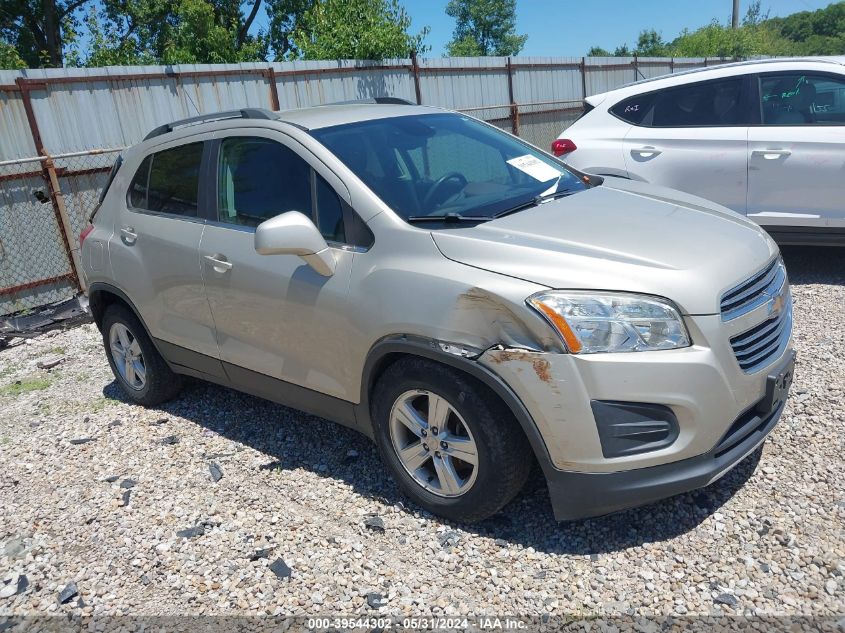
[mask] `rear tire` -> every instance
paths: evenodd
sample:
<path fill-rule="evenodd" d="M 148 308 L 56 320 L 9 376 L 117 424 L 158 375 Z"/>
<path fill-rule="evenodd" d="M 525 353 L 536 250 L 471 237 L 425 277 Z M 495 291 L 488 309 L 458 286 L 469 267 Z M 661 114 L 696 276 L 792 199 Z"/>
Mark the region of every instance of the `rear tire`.
<path fill-rule="evenodd" d="M 429 360 L 408 356 L 387 367 L 374 388 L 372 402 L 374 433 L 382 458 L 407 496 L 430 512 L 458 522 L 478 522 L 496 513 L 517 495 L 527 480 L 533 461 L 529 443 L 511 413 L 493 392 L 470 376 Z"/>
<path fill-rule="evenodd" d="M 154 406 L 174 398 L 181 390 L 181 377 L 172 371 L 153 344 L 144 327 L 135 314 L 126 306 L 116 303 L 108 306 L 103 316 L 102 325 L 103 340 L 107 358 L 117 382 L 127 397 L 134 402 L 146 406 Z"/>

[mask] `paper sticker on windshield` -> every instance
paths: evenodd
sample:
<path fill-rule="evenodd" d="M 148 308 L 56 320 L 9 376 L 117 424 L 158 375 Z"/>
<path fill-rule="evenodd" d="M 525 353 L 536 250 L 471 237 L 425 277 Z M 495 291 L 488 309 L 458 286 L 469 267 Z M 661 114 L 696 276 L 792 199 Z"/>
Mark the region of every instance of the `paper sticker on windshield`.
<path fill-rule="evenodd" d="M 535 179 L 541 182 L 545 182 L 560 177 L 561 172 L 534 156 L 530 155 L 526 155 L 508 160 L 507 163 L 520 170 Z"/>

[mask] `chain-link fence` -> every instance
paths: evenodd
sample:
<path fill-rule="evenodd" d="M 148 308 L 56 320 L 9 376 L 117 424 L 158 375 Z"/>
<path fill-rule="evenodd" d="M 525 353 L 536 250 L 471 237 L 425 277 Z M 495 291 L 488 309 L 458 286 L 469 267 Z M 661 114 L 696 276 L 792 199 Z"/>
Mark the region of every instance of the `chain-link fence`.
<path fill-rule="evenodd" d="M 583 113 L 583 101 L 560 100 L 529 103 L 516 103 L 509 105 L 463 108 L 461 111 L 475 118 L 485 121 L 520 137 L 545 151 L 549 151 L 552 142 Z"/>
<path fill-rule="evenodd" d="M 24 312 L 30 309 L 69 298 L 79 290 L 76 261 L 79 249 L 78 236 L 88 216 L 94 209 L 118 150 L 93 150 L 49 157 L 43 156 L 0 162 L 0 316 Z"/>
<path fill-rule="evenodd" d="M 516 106 L 517 126 L 516 133 L 522 138 L 543 150 L 550 151 L 551 143 L 582 114 L 584 110 L 582 101 L 548 101 L 535 103 L 520 104 Z"/>

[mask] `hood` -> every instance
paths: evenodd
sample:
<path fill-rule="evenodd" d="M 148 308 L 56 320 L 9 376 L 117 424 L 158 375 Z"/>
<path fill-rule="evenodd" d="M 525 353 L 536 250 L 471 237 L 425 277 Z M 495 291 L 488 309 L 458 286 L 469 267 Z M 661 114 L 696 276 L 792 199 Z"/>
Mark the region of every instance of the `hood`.
<path fill-rule="evenodd" d="M 606 178 L 600 186 L 472 227 L 434 231 L 431 236 L 444 256 L 460 263 L 554 288 L 628 291 L 663 296 L 675 302 L 685 314 L 718 314 L 721 295 L 762 268 L 778 252 L 775 244 L 756 224 L 721 206 L 678 191 L 615 178 Z"/>

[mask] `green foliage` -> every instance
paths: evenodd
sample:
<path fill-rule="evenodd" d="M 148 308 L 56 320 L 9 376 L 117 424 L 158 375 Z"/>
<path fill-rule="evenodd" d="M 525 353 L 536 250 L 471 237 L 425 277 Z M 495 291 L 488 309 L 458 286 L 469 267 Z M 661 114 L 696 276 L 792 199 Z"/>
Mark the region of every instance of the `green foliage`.
<path fill-rule="evenodd" d="M 61 66 L 63 62 L 63 50 L 65 45 L 73 41 L 78 23 L 77 12 L 86 4 L 95 0 L 0 0 L 0 40 L 4 49 L 8 46 L 13 47 L 19 59 L 23 61 L 27 67 L 52 66 Z M 15 63 L 9 53 L 0 53 L 10 63 Z"/>
<path fill-rule="evenodd" d="M 293 35 L 293 44 L 304 59 L 365 59 L 376 60 L 409 57 L 412 51 L 423 52 L 428 49 L 422 43 L 429 30 L 426 26 L 418 35 L 411 35 L 408 31 L 411 25 L 411 19 L 397 0 L 315 0 L 314 5 L 301 16 L 300 23 Z"/>
<path fill-rule="evenodd" d="M 4 386 L 0 387 L 0 396 L 10 396 L 14 397 L 26 393 L 39 390 L 47 389 L 51 384 L 49 379 L 33 376 L 23 378 L 23 379 Z"/>
<path fill-rule="evenodd" d="M 666 55 L 668 50 L 668 44 L 662 40 L 662 35 L 653 29 L 642 30 L 639 35 L 635 54 L 639 56 L 650 57 L 661 57 Z"/>
<path fill-rule="evenodd" d="M 840 55 L 845 54 L 845 2 L 838 2 L 816 11 L 804 11 L 781 18 L 773 18 L 767 21 L 767 26 L 778 36 L 791 43 L 793 54 L 804 55 Z"/>
<path fill-rule="evenodd" d="M 314 4 L 314 0 L 264 0 L 269 19 L 269 43 L 277 61 L 299 57 L 299 52 L 293 40 L 293 35 L 300 25 L 302 17 Z"/>
<path fill-rule="evenodd" d="M 19 56 L 15 47 L 8 43 L 0 41 L 0 69 L 21 69 L 26 68 L 26 64 L 23 59 Z"/>
<path fill-rule="evenodd" d="M 654 56 L 742 58 L 760 55 L 776 56 L 787 55 L 845 55 L 845 1 L 836 2 L 823 9 L 797 13 L 781 18 L 770 18 L 763 12 L 760 0 L 755 0 L 748 9 L 740 27 L 735 29 L 714 19 L 711 23 L 693 31 L 686 29 L 674 40 L 668 43 L 663 41 L 661 35 L 652 29 L 642 30 L 639 36 L 636 49 L 632 51 L 624 44 L 614 51 L 614 56 Z M 606 54 L 607 50 L 594 46 L 588 54 L 597 56 Z"/>
<path fill-rule="evenodd" d="M 529 36 L 516 34 L 516 0 L 449 0 L 446 10 L 447 14 L 457 20 L 452 41 L 447 44 L 448 56 L 505 56 L 516 55 L 524 46 Z"/>
<path fill-rule="evenodd" d="M 179 0 L 174 13 L 174 23 L 165 33 L 162 60 L 164 64 L 197 63 L 227 63 L 247 61 L 258 61 L 266 58 L 266 42 L 259 38 L 250 38 L 239 44 L 238 37 L 241 25 L 237 17 L 216 11 L 212 4 L 204 0 Z"/>

